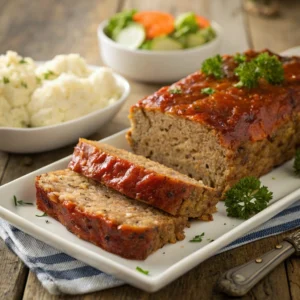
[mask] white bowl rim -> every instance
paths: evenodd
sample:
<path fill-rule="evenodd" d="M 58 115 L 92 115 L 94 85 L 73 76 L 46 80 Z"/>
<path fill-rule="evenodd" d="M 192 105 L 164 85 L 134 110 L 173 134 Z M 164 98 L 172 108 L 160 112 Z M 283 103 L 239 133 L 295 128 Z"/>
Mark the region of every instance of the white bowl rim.
<path fill-rule="evenodd" d="M 216 22 L 212 20 L 210 21 L 211 23 L 212 28 L 217 32 L 216 38 L 215 38 L 207 43 L 204 44 L 196 47 L 177 50 L 167 50 L 163 51 L 159 50 L 151 50 L 137 49 L 133 49 L 127 48 L 117 43 L 110 38 L 104 33 L 104 29 L 108 22 L 108 20 L 103 20 L 99 25 L 97 30 L 98 36 L 98 38 L 102 38 L 113 47 L 117 48 L 126 52 L 133 53 L 139 55 L 164 55 L 168 56 L 171 54 L 185 54 L 197 52 L 200 50 L 208 49 L 209 48 L 220 40 L 223 35 L 223 29 L 221 25 L 220 25 Z"/>
<path fill-rule="evenodd" d="M 0 127 L 0 131 L 12 131 L 35 132 L 53 129 L 57 129 L 57 127 L 61 127 L 71 125 L 75 123 L 81 122 L 100 113 L 104 113 L 114 107 L 124 103 L 127 97 L 129 96 L 130 92 L 130 85 L 128 81 L 122 76 L 112 71 L 113 76 L 117 79 L 118 82 L 121 82 L 122 94 L 117 101 L 105 107 L 92 112 L 77 118 L 68 121 L 53 125 L 36 127 L 28 127 L 24 128 L 14 127 Z M 103 66 L 89 65 L 87 66 L 92 69 L 96 69 L 103 68 Z"/>

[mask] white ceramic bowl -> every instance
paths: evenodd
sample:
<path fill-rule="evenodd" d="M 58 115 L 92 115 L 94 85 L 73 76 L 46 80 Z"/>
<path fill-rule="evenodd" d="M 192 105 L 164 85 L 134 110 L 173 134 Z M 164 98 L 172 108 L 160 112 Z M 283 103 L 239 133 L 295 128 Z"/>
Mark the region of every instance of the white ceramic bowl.
<path fill-rule="evenodd" d="M 75 142 L 80 137 L 86 137 L 95 132 L 102 126 L 113 118 L 116 113 L 120 110 L 130 92 L 130 87 L 128 81 L 121 76 L 114 73 L 113 74 L 122 90 L 122 94 L 119 100 L 112 104 L 104 108 L 88 114 L 79 118 L 56 125 L 32 128 L 22 128 L 0 127 L 0 151 L 4 151 L 16 153 L 32 153 L 53 150 Z M 94 69 L 98 67 L 92 66 L 90 67 Z"/>
<path fill-rule="evenodd" d="M 161 83 L 168 82 L 174 82 L 200 69 L 202 62 L 207 58 L 218 54 L 220 50 L 222 35 L 222 28 L 216 22 L 212 21 L 211 24 L 217 35 L 216 38 L 206 44 L 193 48 L 180 50 L 166 51 L 133 50 L 125 48 L 125 47 L 115 42 L 104 34 L 104 29 L 107 24 L 107 21 L 103 21 L 98 28 L 98 37 L 100 52 L 104 63 L 116 71 L 135 80 L 141 81 Z"/>

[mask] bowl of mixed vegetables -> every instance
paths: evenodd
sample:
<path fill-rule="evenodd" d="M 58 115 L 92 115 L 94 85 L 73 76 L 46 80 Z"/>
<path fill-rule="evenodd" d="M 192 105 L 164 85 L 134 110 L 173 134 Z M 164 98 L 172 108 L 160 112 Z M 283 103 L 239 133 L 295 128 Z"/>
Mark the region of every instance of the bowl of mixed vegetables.
<path fill-rule="evenodd" d="M 168 13 L 157 11 L 141 11 L 132 10 L 121 12 L 113 16 L 108 20 L 101 23 L 98 29 L 98 34 L 100 50 L 104 63 L 121 73 L 135 80 L 155 82 L 168 82 L 177 80 L 197 70 L 201 65 L 202 61 L 211 56 L 220 52 L 220 48 L 222 33 L 222 29 L 216 22 L 207 20 L 207 19 L 192 12 L 183 13 L 175 17 Z"/>

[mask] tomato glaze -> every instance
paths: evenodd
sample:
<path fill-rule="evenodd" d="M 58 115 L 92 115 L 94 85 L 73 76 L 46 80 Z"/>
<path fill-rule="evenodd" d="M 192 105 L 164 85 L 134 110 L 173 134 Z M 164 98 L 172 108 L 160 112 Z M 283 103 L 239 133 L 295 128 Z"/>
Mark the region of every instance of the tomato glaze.
<path fill-rule="evenodd" d="M 234 72 L 237 65 L 232 56 L 227 55 L 223 57 L 223 64 L 224 78 L 218 80 L 211 76 L 207 76 L 199 71 L 192 74 L 169 87 L 165 86 L 155 93 L 139 101 L 132 109 L 139 108 L 143 108 L 147 110 L 159 110 L 167 114 L 172 114 L 196 122 L 200 123 L 214 129 L 220 138 L 222 144 L 228 147 L 234 147 L 244 141 L 259 141 L 271 135 L 274 130 L 284 122 L 293 118 L 293 114 L 300 111 L 300 57 L 294 57 L 289 58 L 277 56 L 282 61 L 284 70 L 284 83 L 277 85 L 272 85 L 261 79 L 258 86 L 252 89 L 235 87 L 234 85 L 239 81 Z M 255 52 L 250 50 L 245 53 L 248 61 L 263 52 Z M 210 87 L 214 89 L 215 93 L 211 95 L 202 94 L 201 90 L 206 87 Z M 181 93 L 177 94 L 173 94 L 169 91 L 173 88 L 180 89 Z"/>

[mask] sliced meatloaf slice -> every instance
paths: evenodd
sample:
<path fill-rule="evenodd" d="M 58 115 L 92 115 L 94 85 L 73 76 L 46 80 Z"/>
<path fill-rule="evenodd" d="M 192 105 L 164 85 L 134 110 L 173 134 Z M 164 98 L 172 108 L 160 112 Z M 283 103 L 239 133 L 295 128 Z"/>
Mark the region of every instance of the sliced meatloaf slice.
<path fill-rule="evenodd" d="M 224 78 L 218 79 L 206 75 L 199 71 L 175 83 L 170 87 L 163 87 L 152 95 L 146 97 L 130 108 L 130 114 L 131 128 L 127 134 L 127 138 L 134 153 L 145 156 L 183 173 L 223 192 L 243 177 L 252 175 L 258 177 L 268 172 L 273 168 L 292 158 L 300 141 L 300 57 L 288 58 L 277 56 L 282 63 L 284 71 L 284 80 L 282 84 L 272 85 L 262 79 L 256 88 L 239 88 L 235 85 L 240 81 L 235 74 L 235 69 L 238 65 L 233 56 L 223 56 L 223 63 Z M 245 53 L 247 61 L 254 59 L 260 52 L 249 51 Z M 201 91 L 206 88 L 210 88 L 213 93 L 209 95 Z M 178 92 L 173 94 L 174 86 Z"/>
<path fill-rule="evenodd" d="M 184 229 L 188 224 L 187 218 L 181 217 L 174 217 L 143 203 L 132 200 L 121 194 L 70 170 L 66 169 L 52 172 L 41 175 L 36 178 L 36 190 L 37 204 L 38 208 L 59 221 L 69 230 L 80 238 L 86 240 L 99 246 L 105 250 L 126 258 L 132 259 L 143 260 L 151 253 L 168 243 L 173 243 L 184 238 Z"/>
<path fill-rule="evenodd" d="M 190 178 L 189 177 L 146 158 L 115 147 L 97 142 L 84 139 L 80 139 L 78 144 L 75 148 L 69 167 L 72 170 L 102 183 L 133 199 L 139 200 L 165 211 L 173 215 L 177 215 L 196 218 L 211 219 L 211 213 L 215 211 L 215 206 L 218 200 L 218 195 L 214 189 L 205 186 L 200 182 Z"/>

